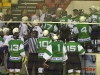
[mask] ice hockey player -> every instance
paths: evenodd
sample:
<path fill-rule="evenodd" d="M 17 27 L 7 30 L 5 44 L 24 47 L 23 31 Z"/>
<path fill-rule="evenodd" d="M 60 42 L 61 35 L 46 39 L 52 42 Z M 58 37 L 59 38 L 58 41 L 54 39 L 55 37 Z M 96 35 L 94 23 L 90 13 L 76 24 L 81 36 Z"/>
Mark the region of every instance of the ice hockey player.
<path fill-rule="evenodd" d="M 43 75 L 43 68 L 44 70 L 43 64 L 44 60 L 43 57 L 45 50 L 46 52 L 46 48 L 52 41 L 51 37 L 50 39 L 49 31 L 48 30 L 44 30 L 43 33 L 43 37 L 39 38 L 37 42 L 38 52 L 38 61 L 39 59 L 38 64 L 39 62 L 38 67 L 38 71 L 39 75 Z"/>
<path fill-rule="evenodd" d="M 50 34 L 50 36 L 51 36 L 58 31 L 58 28 L 55 23 L 44 23 L 42 26 L 43 31 L 44 30 L 48 30 Z M 45 22 L 52 22 L 52 18 L 51 15 L 47 15 L 45 18 Z"/>
<path fill-rule="evenodd" d="M 20 31 L 19 36 L 24 38 L 25 36 L 26 34 L 27 36 L 28 24 L 27 26 L 28 18 L 29 17 L 25 16 L 23 17 L 22 18 L 22 23 L 20 23 L 19 27 Z"/>
<path fill-rule="evenodd" d="M 5 23 L 1 21 L 4 21 L 4 15 L 1 11 L 0 13 L 0 20 L 1 24 L 0 22 L 0 28 L 3 28 L 5 25 Z"/>
<path fill-rule="evenodd" d="M 28 51 L 29 54 L 28 59 L 28 71 L 29 75 L 32 75 L 33 67 L 34 65 L 35 69 L 34 68 L 35 72 L 35 75 L 38 75 L 38 57 L 37 44 L 38 35 L 38 31 L 32 31 L 31 33 L 31 37 L 24 42 L 24 47 L 26 51 Z"/>
<path fill-rule="evenodd" d="M 8 46 L 8 48 L 10 53 L 9 62 L 9 69 L 10 67 L 9 71 L 9 75 L 20 75 L 20 70 L 22 67 L 22 63 L 25 64 L 27 60 L 27 58 L 25 54 L 23 42 L 19 37 L 19 29 L 18 28 L 14 28 L 13 31 L 13 36 L 8 37 L 5 42 L 3 46 L 1 47 L 0 47 L 3 52 L 5 52 L 3 51 L 7 49 Z"/>
<path fill-rule="evenodd" d="M 68 58 L 66 65 L 67 71 L 68 71 L 68 75 L 80 75 L 81 71 L 81 63 L 79 55 L 84 55 L 85 51 L 81 44 L 77 42 L 73 41 L 76 39 L 76 35 L 72 34 L 69 36 L 69 42 L 65 44 L 67 52 Z"/>
<path fill-rule="evenodd" d="M 38 38 L 42 37 L 43 36 L 41 27 L 39 26 L 41 25 L 39 20 L 37 19 L 33 21 L 32 24 L 34 28 L 33 27 L 32 31 L 38 31 Z"/>
<path fill-rule="evenodd" d="M 6 40 L 9 35 L 10 37 L 9 33 L 10 35 L 10 29 L 8 28 L 3 28 L 3 36 L 4 42 Z"/>
<path fill-rule="evenodd" d="M 68 58 L 67 57 L 67 52 L 66 54 L 67 51 L 65 47 L 63 42 L 59 42 L 58 39 L 58 37 L 55 33 L 52 37 L 52 39 L 55 41 L 51 43 L 45 48 L 47 49 L 44 54 L 43 57 L 45 60 L 43 66 L 44 64 L 45 70 L 44 75 L 63 75 L 63 65 L 65 65 L 65 63 Z M 47 66 L 48 65 L 50 66 Z"/>
<path fill-rule="evenodd" d="M 1 75 L 2 69 L 3 64 L 4 66 L 4 52 L 0 51 L 0 75 Z M 3 37 L 2 39 L 3 31 L 1 27 L 0 29 L 0 47 L 3 46 L 4 42 Z"/>
<path fill-rule="evenodd" d="M 86 18 L 83 16 L 81 16 L 80 19 L 80 23 L 84 23 L 82 24 L 75 24 L 77 25 L 73 28 L 73 32 L 77 35 L 78 39 L 76 40 L 82 44 L 82 45 L 86 50 L 87 52 L 87 46 L 90 46 L 91 44 L 91 37 L 90 37 L 92 29 L 89 25 L 90 24 L 84 24 L 85 21 L 86 23 Z M 88 51 L 91 52 L 93 51 Z"/>

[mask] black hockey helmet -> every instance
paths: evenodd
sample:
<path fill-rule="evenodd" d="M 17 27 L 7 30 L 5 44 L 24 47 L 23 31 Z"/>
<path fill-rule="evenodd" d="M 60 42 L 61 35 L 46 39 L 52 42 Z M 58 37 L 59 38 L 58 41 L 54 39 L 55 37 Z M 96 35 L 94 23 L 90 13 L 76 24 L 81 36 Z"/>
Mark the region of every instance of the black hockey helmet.
<path fill-rule="evenodd" d="M 45 19 L 44 17 L 45 21 L 52 21 L 52 16 L 50 15 L 46 15 Z"/>
<path fill-rule="evenodd" d="M 79 9 L 79 12 L 78 10 L 79 15 L 82 15 L 80 16 L 84 15 L 84 10 L 83 9 Z"/>
<path fill-rule="evenodd" d="M 61 13 L 62 16 L 67 16 L 67 11 L 63 10 Z"/>
<path fill-rule="evenodd" d="M 52 22 L 57 22 L 59 21 L 55 18 L 57 17 L 52 17 Z"/>
<path fill-rule="evenodd" d="M 38 38 L 38 31 L 35 30 L 31 32 L 31 37 Z"/>
<path fill-rule="evenodd" d="M 72 14 L 70 14 L 66 17 L 72 18 Z"/>
<path fill-rule="evenodd" d="M 77 40 L 77 35 L 74 34 L 70 34 L 68 37 L 69 41 L 73 41 Z"/>
<path fill-rule="evenodd" d="M 78 9 L 73 9 L 73 13 L 76 14 L 78 14 Z"/>

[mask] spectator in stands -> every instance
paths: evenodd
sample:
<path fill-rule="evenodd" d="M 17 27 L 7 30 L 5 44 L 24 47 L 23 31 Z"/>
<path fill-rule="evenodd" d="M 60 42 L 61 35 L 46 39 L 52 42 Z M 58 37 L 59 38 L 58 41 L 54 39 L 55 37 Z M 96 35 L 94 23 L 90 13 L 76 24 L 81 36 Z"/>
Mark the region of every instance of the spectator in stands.
<path fill-rule="evenodd" d="M 12 33 L 12 31 L 14 27 L 14 24 L 10 22 L 12 22 L 13 21 L 12 10 L 8 8 L 6 11 L 6 15 L 4 17 L 4 21 L 8 21 L 6 22 L 6 26 L 10 29 L 11 29 L 11 31 L 10 36 Z"/>
<path fill-rule="evenodd" d="M 40 10 L 38 9 L 36 9 L 35 14 L 32 16 L 31 21 L 33 21 L 37 19 L 40 20 Z"/>
<path fill-rule="evenodd" d="M 46 13 L 45 10 L 41 12 L 43 12 L 43 13 L 40 17 L 40 21 L 43 22 L 45 21 L 46 16 L 51 15 L 52 15 L 53 11 L 52 13 L 52 9 L 48 9 L 48 11 Z"/>
<path fill-rule="evenodd" d="M 48 9 L 46 8 L 48 8 L 46 4 L 43 4 L 42 9 L 40 11 L 40 16 L 41 16 L 45 13 L 47 13 Z"/>
<path fill-rule="evenodd" d="M 4 15 L 1 11 L 0 13 L 0 28 L 3 28 L 5 25 L 5 23 L 1 21 L 4 21 Z"/>
<path fill-rule="evenodd" d="M 21 21 L 22 19 L 22 17 L 27 16 L 30 22 L 30 20 L 31 20 L 28 14 L 27 15 L 28 11 L 25 9 L 24 8 L 21 12 L 21 15 L 17 17 L 17 21 Z"/>
<path fill-rule="evenodd" d="M 56 12 L 56 16 L 55 16 L 57 20 L 60 18 L 61 18 L 61 11 L 57 10 Z"/>

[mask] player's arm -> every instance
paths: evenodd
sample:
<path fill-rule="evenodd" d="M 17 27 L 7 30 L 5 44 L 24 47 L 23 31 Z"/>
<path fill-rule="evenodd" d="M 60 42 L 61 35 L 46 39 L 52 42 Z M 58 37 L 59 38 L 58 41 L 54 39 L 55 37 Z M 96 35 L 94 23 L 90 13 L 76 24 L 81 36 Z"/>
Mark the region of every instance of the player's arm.
<path fill-rule="evenodd" d="M 85 50 L 79 43 L 78 47 L 78 51 L 80 55 L 84 55 L 85 54 Z"/>
<path fill-rule="evenodd" d="M 92 31 L 92 29 L 90 25 L 89 27 L 89 33 L 93 32 Z"/>
<path fill-rule="evenodd" d="M 65 49 L 67 49 L 65 45 L 63 45 L 63 58 L 64 64 L 62 65 L 65 65 L 68 58 L 67 54 L 67 50 Z"/>
<path fill-rule="evenodd" d="M 63 50 L 64 60 L 65 62 L 68 58 L 67 54 L 67 50 L 65 49 L 67 49 L 63 44 Z"/>
<path fill-rule="evenodd" d="M 22 57 L 22 62 L 25 64 L 27 60 L 27 57 L 25 53 L 24 48 L 23 41 L 20 45 L 19 50 L 19 52 Z"/>
<path fill-rule="evenodd" d="M 58 31 L 58 27 L 55 25 L 54 26 L 54 32 L 57 32 Z"/>
<path fill-rule="evenodd" d="M 46 50 L 43 56 L 43 57 L 46 61 L 50 59 L 51 59 L 52 55 L 52 46 L 50 45 L 48 46 L 47 46 Z"/>
<path fill-rule="evenodd" d="M 29 46 L 29 39 L 27 39 L 24 43 L 24 50 L 27 51 Z"/>
<path fill-rule="evenodd" d="M 4 53 L 5 53 L 5 50 L 8 50 L 8 46 L 6 45 L 4 45 L 0 47 L 0 51 Z"/>
<path fill-rule="evenodd" d="M 4 43 L 0 48 L 0 51 L 5 52 L 5 50 L 8 51 L 8 46 L 9 46 L 8 42 L 10 41 L 10 38 L 7 38 Z"/>
<path fill-rule="evenodd" d="M 73 29 L 73 33 L 76 34 L 78 34 L 79 33 L 77 27 L 74 27 Z"/>
<path fill-rule="evenodd" d="M 46 50 L 47 49 L 44 54 L 43 57 L 45 60 L 43 64 L 44 67 L 48 68 L 49 66 L 48 67 L 47 62 L 51 59 L 52 55 L 52 46 L 51 45 L 47 46 Z"/>

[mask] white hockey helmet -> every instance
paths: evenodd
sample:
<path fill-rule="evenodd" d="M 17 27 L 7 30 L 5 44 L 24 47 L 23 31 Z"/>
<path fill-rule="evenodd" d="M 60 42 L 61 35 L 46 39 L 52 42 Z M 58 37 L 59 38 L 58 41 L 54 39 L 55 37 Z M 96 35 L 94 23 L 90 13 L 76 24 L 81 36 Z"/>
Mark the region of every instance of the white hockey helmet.
<path fill-rule="evenodd" d="M 3 28 L 3 32 L 5 35 L 8 31 L 9 32 L 10 29 L 8 28 Z"/>
<path fill-rule="evenodd" d="M 48 30 L 44 30 L 43 33 L 44 36 L 46 36 L 50 33 L 49 32 Z"/>
<path fill-rule="evenodd" d="M 95 6 L 92 6 L 89 8 L 94 9 L 95 9 Z"/>
<path fill-rule="evenodd" d="M 100 11 L 100 7 L 98 6 L 96 6 L 95 9 L 97 12 Z"/>
<path fill-rule="evenodd" d="M 27 15 L 26 17 L 25 15 L 23 18 L 22 16 L 22 21 L 23 23 L 27 23 L 28 19 Z"/>
<path fill-rule="evenodd" d="M 18 28 L 14 28 L 13 30 L 13 34 L 20 31 L 19 30 Z"/>
<path fill-rule="evenodd" d="M 58 36 L 55 34 L 53 34 L 52 39 L 54 40 L 58 40 Z"/>
<path fill-rule="evenodd" d="M 80 16 L 80 22 L 85 22 L 86 21 L 86 17 L 84 16 Z"/>
<path fill-rule="evenodd" d="M 1 11 L 0 13 L 0 17 L 2 17 L 4 15 Z"/>
<path fill-rule="evenodd" d="M 62 8 L 58 8 L 57 11 L 62 11 L 63 9 Z"/>
<path fill-rule="evenodd" d="M 0 28 L 0 32 L 4 31 L 2 30 L 4 29 Z"/>
<path fill-rule="evenodd" d="M 37 19 L 36 19 L 32 22 L 33 26 L 39 25 L 39 22 L 41 22 Z"/>

